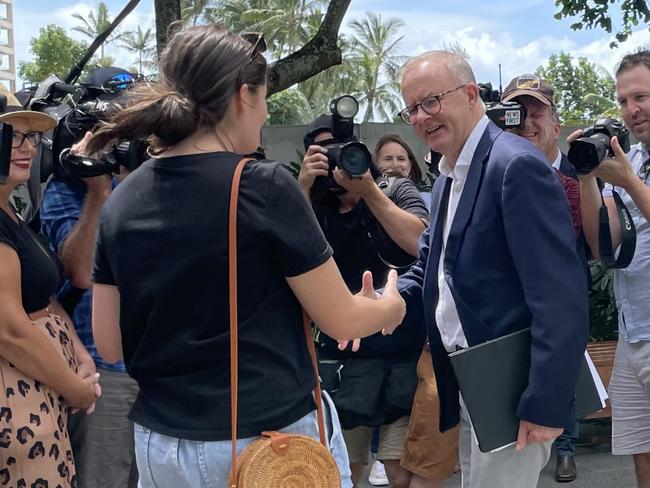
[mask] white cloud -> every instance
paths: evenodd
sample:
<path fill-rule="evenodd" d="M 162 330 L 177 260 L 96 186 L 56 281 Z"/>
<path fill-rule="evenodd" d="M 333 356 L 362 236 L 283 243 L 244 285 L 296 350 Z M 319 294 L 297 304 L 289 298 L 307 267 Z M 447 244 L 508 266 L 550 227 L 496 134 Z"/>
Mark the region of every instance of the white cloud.
<path fill-rule="evenodd" d="M 460 45 L 469 55 L 471 64 L 479 81 L 491 81 L 495 87 L 498 83 L 499 63 L 502 67 L 502 76 L 504 86 L 513 77 L 522 73 L 535 71 L 538 66 L 545 64 L 551 54 L 563 51 L 571 53 L 574 57 L 585 56 L 592 62 L 602 65 L 611 73 L 615 65 L 625 53 L 635 50 L 640 46 L 650 46 L 650 31 L 646 28 L 634 32 L 626 42 L 616 49 L 610 49 L 609 44 L 613 37 L 605 35 L 600 39 L 580 46 L 575 40 L 580 37 L 571 31 L 561 36 L 546 35 L 525 42 L 515 41 L 516 26 L 511 26 L 490 18 L 479 17 L 480 12 L 474 9 L 472 14 L 441 14 L 428 11 L 382 11 L 382 18 L 399 17 L 405 21 L 404 38 L 400 46 L 402 55 L 413 56 L 426 51 L 456 44 Z M 350 10 L 344 24 L 342 32 L 351 33 L 347 25 L 351 19 L 359 19 L 365 16 L 365 10 Z M 538 4 L 540 0 L 528 0 L 525 8 Z M 460 8 L 464 2 L 458 2 Z"/>

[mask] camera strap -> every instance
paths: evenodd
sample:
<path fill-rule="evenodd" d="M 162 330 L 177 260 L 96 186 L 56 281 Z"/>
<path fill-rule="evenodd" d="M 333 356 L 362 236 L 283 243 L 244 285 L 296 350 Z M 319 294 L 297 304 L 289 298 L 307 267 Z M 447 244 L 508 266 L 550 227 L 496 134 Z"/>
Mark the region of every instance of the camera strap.
<path fill-rule="evenodd" d="M 384 256 L 384 250 L 380 244 L 381 240 L 379 234 L 380 223 L 366 206 L 367 215 L 363 218 L 362 225 L 366 228 L 368 239 L 376 254 L 380 261 L 390 269 L 394 269 L 398 271 L 410 268 L 415 262 L 417 258 L 410 255 L 400 248 L 393 242 L 395 248 L 392 257 Z M 396 184 L 398 177 L 392 176 L 379 178 L 376 182 L 381 191 L 395 204 L 394 195 Z"/>
<path fill-rule="evenodd" d="M 636 229 L 630 213 L 617 191 L 613 188 L 612 195 L 615 203 L 619 218 L 621 239 L 620 250 L 617 257 L 613 248 L 609 222 L 608 210 L 601 193 L 602 204 L 599 216 L 599 231 L 598 235 L 599 243 L 599 252 L 601 261 L 609 268 L 626 268 L 631 262 L 634 256 L 636 245 Z"/>

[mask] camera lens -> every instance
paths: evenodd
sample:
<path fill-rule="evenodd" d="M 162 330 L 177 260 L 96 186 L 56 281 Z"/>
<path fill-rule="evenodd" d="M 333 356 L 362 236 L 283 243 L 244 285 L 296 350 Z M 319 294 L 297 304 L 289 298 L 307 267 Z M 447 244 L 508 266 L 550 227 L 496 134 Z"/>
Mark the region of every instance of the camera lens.
<path fill-rule="evenodd" d="M 609 137 L 601 133 L 595 133 L 588 137 L 579 138 L 571 143 L 568 155 L 569 160 L 574 166 L 579 174 L 588 174 L 592 171 L 605 159 L 609 145 Z"/>
<path fill-rule="evenodd" d="M 370 167 L 370 155 L 366 148 L 359 143 L 352 142 L 346 145 L 341 149 L 339 160 L 339 165 L 350 177 L 361 177 Z"/>

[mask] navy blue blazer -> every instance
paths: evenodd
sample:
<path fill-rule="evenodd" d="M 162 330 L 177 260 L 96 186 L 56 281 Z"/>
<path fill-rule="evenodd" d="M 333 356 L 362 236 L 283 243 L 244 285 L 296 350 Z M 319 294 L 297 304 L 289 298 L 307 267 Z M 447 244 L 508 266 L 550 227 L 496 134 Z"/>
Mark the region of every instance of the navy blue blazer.
<path fill-rule="evenodd" d="M 576 252 L 576 242 L 568 204 L 561 183 L 541 152 L 527 140 L 505 132 L 490 122 L 481 138 L 473 158 L 448 238 L 443 263 L 444 274 L 454 299 L 465 336 L 470 347 L 530 326 L 532 331 L 530 382 L 519 402 L 518 417 L 543 426 L 560 427 L 567 425 L 573 407 L 575 384 L 588 336 L 587 284 L 583 266 Z M 418 327 L 423 316 L 430 343 L 440 400 L 440 431 L 447 431 L 459 422 L 458 387 L 435 321 L 435 310 L 438 299 L 437 275 L 442 243 L 442 231 L 451 179 L 441 175 L 432 188 L 430 223 L 421 238 L 419 259 L 410 271 L 399 278 L 398 287 L 408 306 L 403 327 Z"/>

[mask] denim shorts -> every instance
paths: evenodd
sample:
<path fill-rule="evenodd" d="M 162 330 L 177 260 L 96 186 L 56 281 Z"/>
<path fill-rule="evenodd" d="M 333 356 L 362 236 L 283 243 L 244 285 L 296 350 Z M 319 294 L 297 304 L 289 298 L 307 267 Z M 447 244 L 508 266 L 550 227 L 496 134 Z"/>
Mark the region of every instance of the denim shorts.
<path fill-rule="evenodd" d="M 227 486 L 227 478 L 232 463 L 231 454 L 231 441 L 195 441 L 175 438 L 155 432 L 136 423 L 134 426 L 136 458 L 139 475 L 139 488 L 223 488 Z M 329 396 L 323 392 L 326 421 L 326 428 L 329 447 L 341 474 L 342 488 L 352 488 L 351 476 L 348 456 L 337 413 Z M 304 434 L 319 439 L 316 411 L 314 411 L 279 431 Z M 237 440 L 237 449 L 239 453 L 253 441 L 256 437 Z"/>

